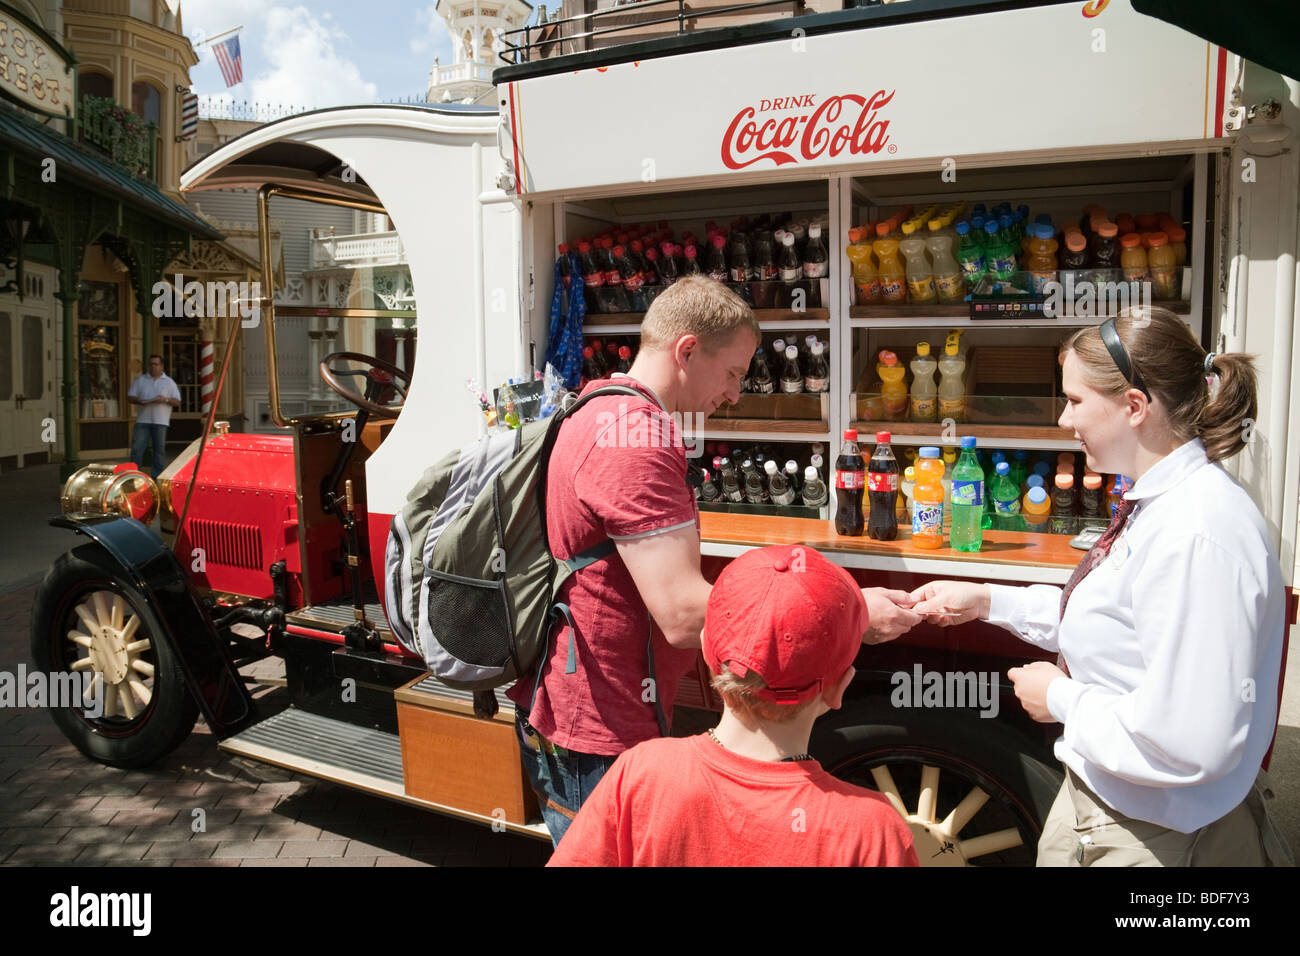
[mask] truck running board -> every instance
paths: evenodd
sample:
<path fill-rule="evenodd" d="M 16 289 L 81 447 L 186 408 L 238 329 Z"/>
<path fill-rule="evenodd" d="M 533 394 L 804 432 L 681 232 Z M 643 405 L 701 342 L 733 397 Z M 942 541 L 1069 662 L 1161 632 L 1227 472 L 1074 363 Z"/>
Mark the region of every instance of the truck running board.
<path fill-rule="evenodd" d="M 550 840 L 545 824 L 520 824 L 459 809 L 408 795 L 405 791 L 400 741 L 398 735 L 355 725 L 290 707 L 219 743 L 221 750 L 393 800 L 483 824 L 500 827 L 535 838 Z"/>

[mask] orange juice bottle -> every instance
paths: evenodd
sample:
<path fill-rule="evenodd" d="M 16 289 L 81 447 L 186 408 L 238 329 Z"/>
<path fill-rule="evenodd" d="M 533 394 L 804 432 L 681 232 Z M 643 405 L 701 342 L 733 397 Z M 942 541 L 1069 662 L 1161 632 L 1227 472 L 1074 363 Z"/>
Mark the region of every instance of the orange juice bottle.
<path fill-rule="evenodd" d="M 850 260 L 855 289 L 855 305 L 868 305 L 879 301 L 880 293 L 877 271 L 873 259 L 871 242 L 864 241 L 864 231 L 858 228 L 849 229 L 850 244 L 846 249 L 847 256 Z"/>
<path fill-rule="evenodd" d="M 944 541 L 944 492 L 942 481 L 944 466 L 940 456 L 940 449 L 934 445 L 920 448 L 920 457 L 916 465 L 916 482 L 913 492 L 913 503 L 912 542 L 917 548 L 930 549 L 942 548 Z"/>
<path fill-rule="evenodd" d="M 1120 264 L 1123 271 L 1123 277 L 1125 282 L 1143 281 L 1147 278 L 1148 270 L 1147 254 L 1142 244 L 1141 236 L 1135 231 L 1122 236 L 1120 241 L 1122 249 L 1120 259 Z"/>
<path fill-rule="evenodd" d="M 909 402 L 908 388 L 904 383 L 905 369 L 894 352 L 883 349 L 879 354 L 879 362 L 876 370 L 882 382 L 881 395 L 885 419 L 891 421 L 901 421 L 906 418 Z"/>
<path fill-rule="evenodd" d="M 1178 271 L 1175 251 L 1169 244 L 1167 235 L 1161 231 L 1150 234 L 1150 251 L 1148 255 L 1148 263 L 1154 297 L 1158 299 L 1172 299 L 1178 296 Z"/>
<path fill-rule="evenodd" d="M 1181 268 L 1186 264 L 1188 252 L 1186 242 L 1186 232 L 1181 226 L 1173 225 L 1166 232 L 1171 247 L 1174 251 L 1177 267 Z"/>
<path fill-rule="evenodd" d="M 907 290 L 905 270 L 898 256 L 899 239 L 887 238 L 895 226 L 891 220 L 877 225 L 877 237 L 872 247 L 878 261 L 878 272 L 881 300 L 887 303 L 900 304 L 906 302 Z"/>

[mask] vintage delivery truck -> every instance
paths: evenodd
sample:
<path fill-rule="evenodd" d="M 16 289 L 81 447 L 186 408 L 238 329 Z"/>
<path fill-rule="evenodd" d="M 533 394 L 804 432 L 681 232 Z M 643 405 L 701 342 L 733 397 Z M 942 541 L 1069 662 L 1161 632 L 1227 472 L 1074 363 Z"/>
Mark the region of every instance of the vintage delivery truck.
<path fill-rule="evenodd" d="M 388 362 L 375 355 L 378 332 L 400 317 L 361 268 L 328 289 L 329 307 L 289 305 L 266 289 L 246 336 L 264 336 L 274 434 L 234 434 L 215 423 L 152 485 L 134 470 L 92 469 L 70 479 L 60 523 L 82 536 L 48 573 L 33 611 L 32 650 L 42 667 L 100 672 L 109 701 L 102 717 L 60 711 L 58 724 L 90 759 L 141 767 L 169 752 L 202 716 L 226 750 L 433 810 L 545 838 L 533 797 L 521 775 L 509 700 L 494 718 L 475 717 L 469 695 L 441 685 L 394 637 L 383 608 L 384 553 L 391 520 L 428 464 L 483 434 L 486 419 L 464 387 L 468 377 L 487 387 L 541 368 L 548 347 L 557 244 L 606 232 L 665 229 L 677 236 L 743 217 L 826 222 L 827 270 L 794 298 L 745 282 L 766 339 L 815 337 L 828 345 L 829 390 L 814 395 L 748 395 L 703 422 L 700 447 L 716 454 L 757 447 L 776 460 L 832 462 L 842 429 L 891 429 L 896 450 L 976 435 L 980 447 L 1036 457 L 1079 448 L 1061 428 L 1056 348 L 1078 326 L 1099 322 L 1117 303 L 1050 316 L 1015 297 L 956 303 L 860 301 L 846 252 L 849 229 L 905 209 L 1022 205 L 1060 225 L 1090 204 L 1174 223 L 1185 236 L 1185 259 L 1163 304 L 1182 314 L 1207 348 L 1258 355 L 1262 401 L 1250 448 L 1231 463 L 1271 525 L 1289 589 L 1295 583 L 1300 403 L 1295 338 L 1299 85 L 1177 28 L 1138 14 L 1127 4 L 923 2 L 708 30 L 555 55 L 554 34 L 509 37 L 494 107 L 357 106 L 306 113 L 260 127 L 222 146 L 183 173 L 185 192 L 239 188 L 257 191 L 265 277 L 273 274 L 268 223 L 280 201 L 308 201 L 387 214 L 408 254 L 417 318 L 418 362 Z M 1050 750 L 1058 729 L 1030 722 L 1003 679 L 992 702 L 935 708 L 901 686 L 929 675 L 997 675 L 1030 655 L 1004 630 L 977 623 L 954 628 L 920 627 L 891 645 L 864 650 L 849 699 L 818 724 L 811 749 L 830 771 L 888 794 L 913 827 L 921 859 L 931 864 L 1027 864 L 1062 773 Z M 934 577 L 1063 585 L 1080 556 L 1067 534 L 990 530 L 977 554 L 836 535 L 827 508 L 702 505 L 702 564 L 709 578 L 744 550 L 770 543 L 809 543 L 869 584 L 911 589 Z M 966 358 L 963 418 L 953 427 L 886 414 L 874 368 L 883 348 L 907 361 L 924 341 L 938 350 L 955 330 Z M 339 329 L 346 352 L 312 357 L 343 410 L 310 414 L 280 402 L 276 329 L 294 322 Z M 269 654 L 284 658 L 291 706 L 267 718 L 257 711 L 237 668 Z M 679 692 L 674 733 L 702 730 L 719 709 L 702 665 Z M 591 304 L 584 334 L 634 346 L 642 313 Z"/>

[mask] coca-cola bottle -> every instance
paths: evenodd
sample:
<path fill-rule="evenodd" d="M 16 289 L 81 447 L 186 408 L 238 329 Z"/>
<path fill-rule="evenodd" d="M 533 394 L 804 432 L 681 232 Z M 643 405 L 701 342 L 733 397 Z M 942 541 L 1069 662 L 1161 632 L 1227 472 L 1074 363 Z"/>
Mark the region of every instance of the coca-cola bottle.
<path fill-rule="evenodd" d="M 662 257 L 657 264 L 664 286 L 669 286 L 677 280 L 679 273 L 677 262 L 674 253 L 674 247 L 671 242 L 665 241 L 660 244 Z"/>
<path fill-rule="evenodd" d="M 814 279 L 827 276 L 829 259 L 827 250 L 821 238 L 821 227 L 815 223 L 808 226 L 808 236 L 802 257 L 802 270 L 805 278 Z"/>
<path fill-rule="evenodd" d="M 594 314 L 604 312 L 604 301 L 602 290 L 604 279 L 604 274 L 589 242 L 581 242 L 578 247 L 579 260 L 584 280 L 584 295 L 587 311 Z"/>
<path fill-rule="evenodd" d="M 761 281 L 772 281 L 779 278 L 773 249 L 771 233 L 764 230 L 759 232 L 755 244 L 753 271 L 755 278 Z"/>
<path fill-rule="evenodd" d="M 753 276 L 749 253 L 743 236 L 737 234 L 733 239 L 731 250 L 729 273 L 730 273 L 730 281 L 738 283 L 749 281 Z"/>
<path fill-rule="evenodd" d="M 658 253 L 655 248 L 649 247 L 643 253 L 645 285 L 649 287 L 658 287 L 663 284 L 658 268 L 659 264 Z"/>
<path fill-rule="evenodd" d="M 728 272 L 724 250 L 726 242 L 725 237 L 715 233 L 709 246 L 708 257 L 705 264 L 705 273 L 711 279 L 724 283 L 728 281 Z"/>
<path fill-rule="evenodd" d="M 582 379 L 580 384 L 579 391 L 586 387 L 586 383 L 601 378 L 601 373 L 595 361 L 593 348 L 587 345 L 582 352 Z"/>
<path fill-rule="evenodd" d="M 898 463 L 890 447 L 891 435 L 889 431 L 881 431 L 876 434 L 877 445 L 868 465 L 867 478 L 867 487 L 869 503 L 868 534 L 872 539 L 890 541 L 897 539 L 897 510 L 899 472 Z"/>
<path fill-rule="evenodd" d="M 605 344 L 605 363 L 607 370 L 607 374 L 618 370 L 618 354 L 619 346 L 615 341 L 611 341 Z"/>
<path fill-rule="evenodd" d="M 611 239 L 606 238 L 601 241 L 598 263 L 604 274 L 603 297 L 605 305 L 604 311 L 613 313 L 630 311 L 623 285 L 622 274 L 613 254 L 613 244 Z"/>
<path fill-rule="evenodd" d="M 772 504 L 782 506 L 792 504 L 795 498 L 795 491 L 775 460 L 769 458 L 764 465 L 768 481 L 767 488 L 768 494 Z"/>
<path fill-rule="evenodd" d="M 808 363 L 808 371 L 804 381 L 805 390 L 812 393 L 828 392 L 829 388 L 829 368 L 824 353 L 824 348 L 821 342 L 817 341 L 811 345 L 811 351 Z"/>
<path fill-rule="evenodd" d="M 856 429 L 846 429 L 843 433 L 843 444 L 836 462 L 836 486 L 837 508 L 835 520 L 835 527 L 837 534 L 849 536 L 862 536 L 865 524 L 865 517 L 862 506 L 865 483 L 865 464 L 858 446 Z"/>
<path fill-rule="evenodd" d="M 644 283 L 644 277 L 632 257 L 628 255 L 624 246 L 616 245 L 613 250 L 615 263 L 617 267 L 628 306 L 629 311 L 640 312 L 646 311 L 646 303 L 641 290 Z"/>
<path fill-rule="evenodd" d="M 718 501 L 721 496 L 721 492 L 712 475 L 708 470 L 703 470 L 703 482 L 700 487 L 700 500 L 707 502 L 713 502 Z"/>
<path fill-rule="evenodd" d="M 794 286 L 802 277 L 802 265 L 798 255 L 795 250 L 795 239 L 791 233 L 786 233 L 783 237 L 782 244 L 777 263 L 779 278 L 787 286 Z"/>
<path fill-rule="evenodd" d="M 681 276 L 698 275 L 702 275 L 703 271 L 698 261 L 697 250 L 693 244 L 689 244 L 685 246 L 683 253 L 684 259 L 681 271 Z"/>
<path fill-rule="evenodd" d="M 631 365 L 631 348 L 625 345 L 618 348 L 618 360 L 616 368 L 618 372 L 625 373 L 629 372 Z"/>
<path fill-rule="evenodd" d="M 804 504 L 811 507 L 821 507 L 827 503 L 827 487 L 822 481 L 817 470 L 812 464 L 804 469 L 804 478 L 800 494 Z"/>
<path fill-rule="evenodd" d="M 562 284 L 567 291 L 571 284 L 571 265 L 569 255 L 569 247 L 567 243 L 560 243 L 558 246 L 558 257 L 557 262 L 559 266 Z"/>
<path fill-rule="evenodd" d="M 760 346 L 756 351 L 751 363 L 749 379 L 752 392 L 759 394 L 772 394 L 775 389 L 775 384 L 763 350 Z"/>
<path fill-rule="evenodd" d="M 804 378 L 799 368 L 798 357 L 798 350 L 795 346 L 791 345 L 785 348 L 785 360 L 781 378 L 781 391 L 786 394 L 801 394 L 804 389 Z"/>

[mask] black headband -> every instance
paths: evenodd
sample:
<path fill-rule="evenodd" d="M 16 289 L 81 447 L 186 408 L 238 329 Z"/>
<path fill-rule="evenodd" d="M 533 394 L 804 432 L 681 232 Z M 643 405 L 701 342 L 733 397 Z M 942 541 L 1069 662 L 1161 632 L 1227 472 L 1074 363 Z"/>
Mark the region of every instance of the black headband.
<path fill-rule="evenodd" d="M 1101 338 L 1118 369 L 1129 384 L 1140 389 L 1150 402 L 1151 396 L 1141 377 L 1133 367 L 1129 356 L 1115 328 L 1115 322 L 1113 318 L 1105 321 L 1100 327 Z"/>

